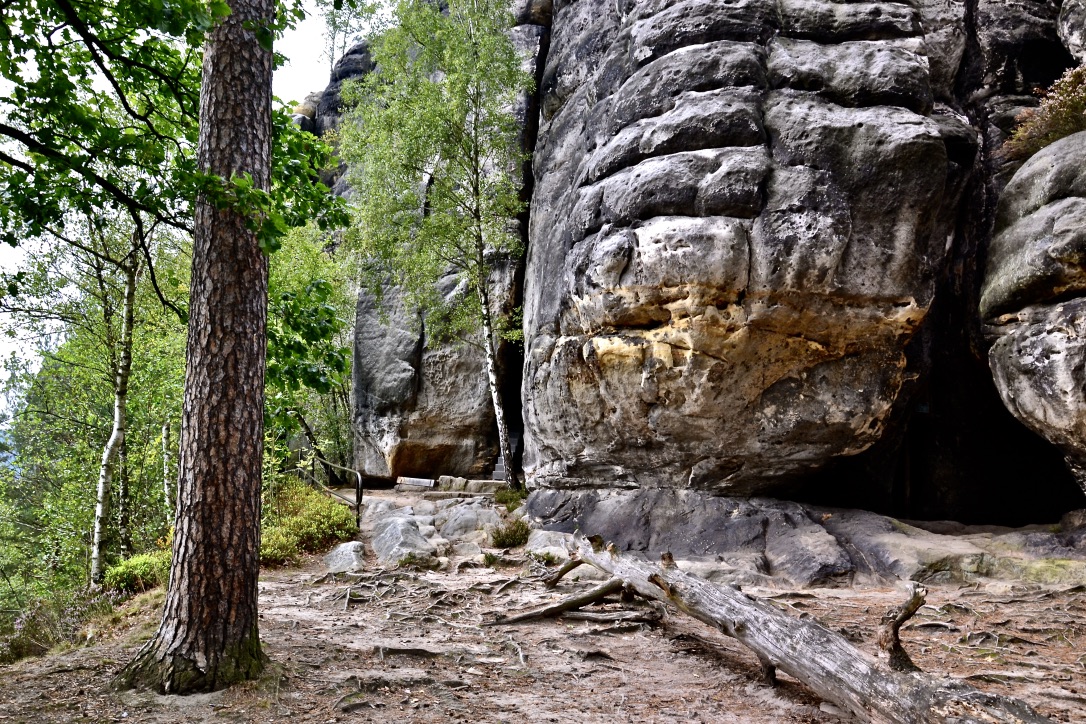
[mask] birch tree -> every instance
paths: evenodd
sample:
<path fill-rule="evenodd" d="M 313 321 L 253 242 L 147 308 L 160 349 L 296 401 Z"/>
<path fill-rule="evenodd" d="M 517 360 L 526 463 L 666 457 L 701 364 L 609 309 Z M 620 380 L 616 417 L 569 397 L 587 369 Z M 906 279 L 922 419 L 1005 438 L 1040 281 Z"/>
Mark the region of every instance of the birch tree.
<path fill-rule="evenodd" d="M 45 565 L 58 573 L 56 584 L 98 582 L 109 564 L 166 533 L 160 512 L 147 509 L 149 489 L 143 476 L 148 463 L 157 458 L 157 427 L 147 423 L 160 418 L 173 404 L 178 377 L 179 323 L 174 313 L 163 309 L 143 274 L 142 249 L 144 242 L 169 281 L 162 290 L 178 301 L 185 282 L 173 270 L 187 258 L 184 239 L 165 232 L 146 242 L 133 238 L 133 226 L 121 215 L 71 222 L 51 233 L 64 235 L 31 243 L 21 267 L 3 274 L 5 292 L 0 298 L 0 329 L 20 340 L 22 365 L 9 359 L 8 401 L 14 417 L 8 430 L 16 463 L 11 469 L 6 490 L 29 525 L 40 527 L 44 534 L 27 541 L 26 560 L 40 560 L 39 555 L 51 555 L 57 563 Z M 157 488 L 150 492 L 158 504 Z"/>
<path fill-rule="evenodd" d="M 113 385 L 113 421 L 110 435 L 103 449 L 98 479 L 90 574 L 92 583 L 99 584 L 104 574 L 104 547 L 108 522 L 111 483 L 119 459 L 122 482 L 119 496 L 120 510 L 118 531 L 123 552 L 131 549 L 128 508 L 128 473 L 125 454 L 129 379 L 132 368 L 136 297 L 143 241 L 134 230 L 123 258 L 116 259 L 107 254 L 95 255 L 95 261 L 113 264 L 123 280 L 119 336 L 114 336 L 112 323 L 113 308 L 105 294 L 106 303 L 103 307 L 106 314 L 107 348 Z"/>
<path fill-rule="evenodd" d="M 499 322 L 488 279 L 499 261 L 523 253 L 512 221 L 523 206 L 516 178 L 524 158 L 518 143 L 518 126 L 512 110 L 516 94 L 533 84 L 506 34 L 513 21 L 505 3 L 494 0 L 450 0 L 446 13 L 425 0 L 404 0 L 395 7 L 393 25 L 376 38 L 373 50 L 378 69 L 359 86 L 345 90 L 346 99 L 357 104 L 342 129 L 342 152 L 352 167 L 357 233 L 372 290 L 379 295 L 382 285 L 392 279 L 404 292 L 409 303 L 426 311 L 430 338 L 452 335 L 479 344 L 485 357 L 488 384 L 510 487 L 522 487 L 513 466 L 508 427 L 501 397 L 497 354 Z M 459 292 L 451 302 L 440 297 L 436 282 L 451 272 L 460 277 Z"/>

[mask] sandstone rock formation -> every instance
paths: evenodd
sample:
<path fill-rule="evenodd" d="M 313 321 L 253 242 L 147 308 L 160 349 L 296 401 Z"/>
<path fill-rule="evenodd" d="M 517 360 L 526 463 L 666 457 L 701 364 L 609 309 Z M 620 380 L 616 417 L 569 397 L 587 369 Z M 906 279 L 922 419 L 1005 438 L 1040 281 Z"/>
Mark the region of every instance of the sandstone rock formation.
<path fill-rule="evenodd" d="M 425 319 L 404 309 L 399 291 L 392 284 L 384 289 L 381 303 L 363 289 L 357 303 L 352 389 L 355 467 L 365 475 L 380 478 L 450 475 L 476 477 L 488 475 L 498 454 L 493 413 L 486 378 L 483 353 L 469 342 L 435 343 L 428 335 Z M 337 128 L 343 111 L 342 86 L 348 80 L 359 79 L 375 69 L 367 40 L 352 46 L 335 65 L 327 88 L 303 104 L 299 124 L 321 135 Z M 519 10 L 520 24 L 512 30 L 512 41 L 525 59 L 526 69 L 532 72 L 546 47 L 548 29 L 540 24 L 549 18 L 549 3 L 523 2 Z M 519 268 L 515 262 L 500 263 L 491 280 L 492 297 L 502 316 L 510 311 L 519 293 Z M 525 133 L 523 141 L 528 151 L 534 139 L 535 95 L 525 93 L 515 109 Z M 341 196 L 351 193 L 342 167 L 327 180 Z M 448 296 L 457 294 L 455 278 L 448 278 L 441 293 Z M 515 400 L 519 391 L 514 388 L 508 397 Z M 519 403 L 511 407 L 519 418 Z M 519 419 L 514 421 L 514 431 L 519 432 Z"/>
<path fill-rule="evenodd" d="M 656 560 L 669 551 L 680 568 L 716 581 L 738 584 L 773 585 L 786 581 L 799 586 L 831 586 L 866 581 L 913 580 L 938 583 L 971 582 L 985 578 L 1024 580 L 1036 583 L 1076 585 L 1086 573 L 1086 529 L 1077 515 L 1067 516 L 1060 526 L 1033 526 L 1021 529 L 941 523 L 907 522 L 864 511 L 803 505 L 761 498 L 735 498 L 707 495 L 691 490 L 642 489 L 637 491 L 595 490 L 589 491 L 541 490 L 529 498 L 528 518 L 545 527 L 532 533 L 527 547 L 530 552 L 560 554 L 566 543 L 561 534 L 590 531 L 622 550 Z"/>
<path fill-rule="evenodd" d="M 1021 421 L 1062 449 L 1073 472 L 1086 491 L 1086 132 L 1066 137 L 1039 152 L 1021 167 L 1004 190 L 998 210 L 996 232 L 991 243 L 980 309 L 995 340 L 988 355 L 996 384 L 1006 405 Z"/>
<path fill-rule="evenodd" d="M 1054 268 L 1045 224 L 1068 229 L 1074 216 L 1054 217 L 1047 201 L 1020 214 L 1037 228 L 1023 249 L 993 241 L 983 311 L 980 293 L 1000 195 L 1015 169 L 998 153 L 1018 114 L 1083 53 L 1083 1 L 932 0 L 856 2 L 825 0 L 622 0 L 516 0 L 514 42 L 538 65 L 539 89 L 517 106 L 535 162 L 524 183 L 532 195 L 527 265 L 502 277 L 510 304 L 525 301 L 525 354 L 522 391 L 526 473 L 534 487 L 692 487 L 725 494 L 784 493 L 913 517 L 1033 520 L 1081 506 L 1081 496 L 1053 444 L 1077 460 L 1073 437 L 1084 405 L 1072 389 L 1083 372 L 1074 364 L 1077 292 L 1048 293 L 1066 282 Z M 493 463 L 494 437 L 477 362 L 468 348 L 427 350 L 424 324 L 390 306 L 386 327 L 369 297 L 360 300 L 355 373 L 357 463 L 370 476 L 480 474 Z M 334 127 L 340 77 L 366 68 L 367 51 L 351 49 L 342 73 L 314 105 L 313 128 Z M 511 347 L 504 360 L 511 379 L 522 364 Z M 1021 481 L 1030 480 L 1038 495 L 1021 497 Z"/>
<path fill-rule="evenodd" d="M 739 494 L 767 491 L 838 456 L 857 454 L 878 439 L 907 379 L 906 345 L 925 318 L 955 225 L 956 205 L 973 158 L 976 134 L 962 117 L 935 101 L 947 89 L 958 48 L 940 45 L 929 63 L 928 43 L 954 36 L 953 22 L 934 26 L 938 36 L 926 36 L 923 11 L 907 4 L 745 0 L 723 3 L 633 1 L 613 6 L 581 0 L 557 6 L 543 86 L 525 297 L 525 470 L 536 486 L 621 485 L 689 487 Z"/>
<path fill-rule="evenodd" d="M 1086 62 L 1086 3 L 1082 0 L 1064 0 L 1060 9 L 1058 25 L 1059 34 L 1065 45 L 1079 63 Z"/>
<path fill-rule="evenodd" d="M 431 478 L 441 474 L 477 477 L 488 474 L 497 454 L 496 431 L 483 354 L 469 343 L 428 345 L 424 318 L 405 310 L 396 287 L 387 287 L 380 306 L 365 290 L 360 294 L 356 314 L 353 374 L 355 465 L 364 475 L 386 478 L 403 476 Z M 499 291 L 494 297 L 507 303 L 512 299 L 513 268 L 506 266 L 503 273 L 493 276 L 491 288 Z M 456 294 L 456 280 L 450 277 L 444 291 L 448 295 Z"/>

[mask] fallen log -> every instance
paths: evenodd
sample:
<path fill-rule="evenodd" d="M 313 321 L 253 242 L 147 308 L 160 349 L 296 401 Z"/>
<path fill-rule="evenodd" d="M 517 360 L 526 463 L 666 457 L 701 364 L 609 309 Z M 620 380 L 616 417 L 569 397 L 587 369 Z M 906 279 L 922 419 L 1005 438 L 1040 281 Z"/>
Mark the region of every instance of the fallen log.
<path fill-rule="evenodd" d="M 771 681 L 776 668 L 792 676 L 820 696 L 851 713 L 862 721 L 895 724 L 1054 724 L 1019 700 L 981 692 L 963 683 L 918 672 L 900 672 L 883 669 L 873 657 L 851 645 L 844 637 L 809 619 L 796 619 L 746 594 L 735 587 L 721 587 L 671 567 L 664 567 L 603 548 L 602 541 L 576 536 L 578 559 L 615 577 L 644 597 L 674 604 L 678 609 L 734 638 L 752 650 L 762 664 L 764 678 Z"/>

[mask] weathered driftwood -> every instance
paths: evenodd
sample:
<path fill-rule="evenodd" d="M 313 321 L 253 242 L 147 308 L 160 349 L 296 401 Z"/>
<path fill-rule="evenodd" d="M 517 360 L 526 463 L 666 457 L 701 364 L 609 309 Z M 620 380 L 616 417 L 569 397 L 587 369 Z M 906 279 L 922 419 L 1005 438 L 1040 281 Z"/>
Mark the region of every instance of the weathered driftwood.
<path fill-rule="evenodd" d="M 556 617 L 565 613 L 599 601 L 622 590 L 624 586 L 622 581 L 616 578 L 585 592 L 535 610 L 508 616 L 500 613 L 495 620 L 483 625 L 505 625 Z"/>
<path fill-rule="evenodd" d="M 962 683 L 916 672 L 894 672 L 881 667 L 875 659 L 852 645 L 844 637 L 809 619 L 796 619 L 732 587 L 721 587 L 673 568 L 666 568 L 603 548 L 599 539 L 592 541 L 579 536 L 576 541 L 578 558 L 617 578 L 643 596 L 673 604 L 677 608 L 743 643 L 756 654 L 768 679 L 777 668 L 798 679 L 816 693 L 865 721 L 899 724 L 950 724 L 985 723 L 1028 724 L 1053 723 L 1020 701 L 981 692 Z"/>

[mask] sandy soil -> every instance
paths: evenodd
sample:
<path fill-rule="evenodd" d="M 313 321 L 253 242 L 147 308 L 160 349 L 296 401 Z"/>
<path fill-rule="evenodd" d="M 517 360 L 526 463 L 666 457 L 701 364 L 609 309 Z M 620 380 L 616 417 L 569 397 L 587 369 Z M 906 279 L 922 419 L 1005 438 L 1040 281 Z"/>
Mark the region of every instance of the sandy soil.
<path fill-rule="evenodd" d="M 265 572 L 261 582 L 261 634 L 272 663 L 263 679 L 213 694 L 184 697 L 110 691 L 109 680 L 156 627 L 156 597 L 144 597 L 121 612 L 120 623 L 94 637 L 93 644 L 0 668 L 0 722 L 263 722 L 292 720 L 298 722 L 730 722 L 752 723 L 848 721 L 845 717 L 784 675 L 775 689 L 759 683 L 757 660 L 737 643 L 675 611 L 657 625 L 556 620 L 484 628 L 497 612 L 525 609 L 596 585 L 572 575 L 552 592 L 539 581 L 540 566 L 512 556 L 508 566 L 444 572 L 371 572 L 361 580 L 316 582 L 322 571 L 315 560 L 302 568 Z M 1086 723 L 1086 586 L 1057 590 L 1008 583 L 964 588 L 931 587 L 927 604 L 903 631 L 904 644 L 922 669 L 963 678 L 979 688 L 1020 697 L 1056 721 Z M 796 615 L 811 615 L 844 632 L 863 649 L 874 651 L 873 629 L 881 613 L 904 600 L 894 589 L 827 589 L 796 591 L 756 591 Z"/>

